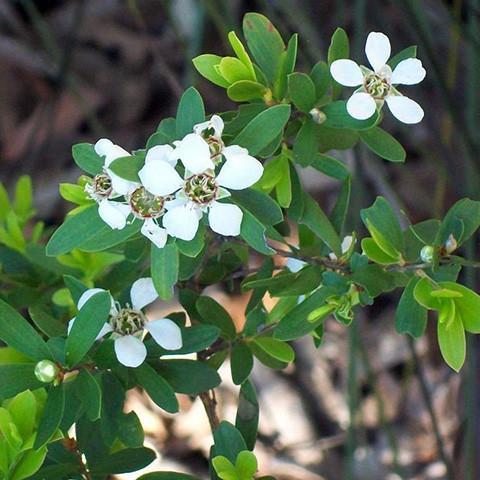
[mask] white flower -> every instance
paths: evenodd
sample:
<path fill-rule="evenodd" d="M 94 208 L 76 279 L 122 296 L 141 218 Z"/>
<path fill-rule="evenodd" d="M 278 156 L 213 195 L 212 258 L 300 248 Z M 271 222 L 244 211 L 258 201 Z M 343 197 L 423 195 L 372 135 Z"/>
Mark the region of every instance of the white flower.
<path fill-rule="evenodd" d="M 415 58 L 410 58 L 400 62 L 393 71 L 387 63 L 390 57 L 391 49 L 390 42 L 387 36 L 378 32 L 371 32 L 367 38 L 365 52 L 373 71 L 367 67 L 361 66 L 349 59 L 342 59 L 334 61 L 331 65 L 330 70 L 332 77 L 340 84 L 351 87 L 359 87 L 347 102 L 347 111 L 353 117 L 360 120 L 368 119 L 374 114 L 377 108 L 381 108 L 385 101 L 394 116 L 403 123 L 412 124 L 420 122 L 424 115 L 423 109 L 414 101 L 404 96 L 396 89 L 394 85 L 412 85 L 420 83 L 425 77 L 426 73 L 421 61 Z"/>
<path fill-rule="evenodd" d="M 239 235 L 243 214 L 237 205 L 217 201 L 231 195 L 227 189 L 240 190 L 250 187 L 260 179 L 263 173 L 263 166 L 258 160 L 248 154 L 247 150 L 237 145 L 225 147 L 221 139 L 223 122 L 219 116 L 213 116 L 211 120 L 195 126 L 194 132 L 185 136 L 176 146 L 175 150 L 169 154 L 169 158 L 179 158 L 185 167 L 185 175 L 181 177 L 169 160 L 156 161 L 154 165 L 146 165 L 138 174 L 147 189 L 155 195 L 164 196 L 175 194 L 175 199 L 167 204 L 167 211 L 163 218 L 163 224 L 169 235 L 188 241 L 195 237 L 201 217 L 207 212 L 210 228 L 220 234 L 228 236 Z M 225 158 L 217 175 L 214 168 Z"/>
<path fill-rule="evenodd" d="M 101 139 L 95 145 L 95 151 L 101 156 L 105 156 L 105 160 L 103 172 L 95 177 L 92 184 L 85 188 L 92 198 L 98 202 L 99 206 L 98 212 L 103 221 L 113 229 L 125 229 L 130 215 L 144 221 L 140 232 L 148 238 L 159 248 L 163 248 L 167 240 L 167 231 L 159 225 L 158 220 L 165 212 L 166 199 L 152 194 L 143 186 L 136 182 L 125 180 L 112 172 L 108 167 L 114 159 L 131 155 L 127 151 L 107 139 Z M 174 165 L 177 161 L 169 159 L 168 154 L 174 148 L 167 146 L 155 146 L 148 150 L 145 161 L 147 165 L 154 162 L 159 158 L 170 162 Z M 109 200 L 123 195 L 125 201 L 115 201 Z"/>
<path fill-rule="evenodd" d="M 142 309 L 157 299 L 158 295 L 155 289 L 151 278 L 140 278 L 133 283 L 130 291 L 131 305 L 121 306 L 112 299 L 112 303 L 109 322 L 105 324 L 98 336 L 97 340 L 110 333 L 114 341 L 114 348 L 118 361 L 128 367 L 136 368 L 143 363 L 147 355 L 147 351 L 143 341 L 146 331 L 150 334 L 157 344 L 166 350 L 178 350 L 183 346 L 181 330 L 171 319 L 164 318 L 151 321 L 147 321 Z M 77 306 L 79 311 L 91 297 L 97 293 L 105 291 L 99 288 L 93 288 L 84 292 L 80 298 Z M 69 334 L 75 320 L 75 318 L 69 322 L 68 330 Z"/>
<path fill-rule="evenodd" d="M 296 273 L 303 269 L 308 264 L 304 261 L 291 257 L 289 257 L 285 263 L 285 267 L 293 273 Z"/>
<path fill-rule="evenodd" d="M 342 254 L 344 254 L 350 251 L 355 243 L 356 242 L 353 236 L 352 235 L 348 235 L 343 238 L 341 245 L 341 250 Z M 334 261 L 338 260 L 338 258 L 335 253 L 331 252 L 330 254 L 329 252 L 329 258 Z"/>

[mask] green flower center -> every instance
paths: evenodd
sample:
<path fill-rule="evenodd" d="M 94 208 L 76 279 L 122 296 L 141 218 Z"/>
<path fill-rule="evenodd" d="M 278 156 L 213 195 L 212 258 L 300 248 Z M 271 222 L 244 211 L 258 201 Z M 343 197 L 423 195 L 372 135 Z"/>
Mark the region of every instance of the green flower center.
<path fill-rule="evenodd" d="M 146 320 L 144 314 L 140 311 L 134 310 L 130 308 L 123 308 L 115 315 L 111 317 L 110 323 L 114 331 L 119 334 L 124 335 L 133 335 L 136 333 L 143 331 Z"/>
<path fill-rule="evenodd" d="M 135 216 L 142 219 L 149 218 L 158 218 L 164 214 L 164 208 L 165 198 L 161 196 L 156 196 L 147 191 L 143 186 L 141 186 L 131 193 L 129 201 L 130 205 Z"/>
<path fill-rule="evenodd" d="M 200 174 L 194 175 L 186 179 L 184 185 L 184 192 L 191 201 L 200 205 L 206 205 L 212 202 L 216 198 L 218 190 L 218 184 L 217 184 L 214 176 L 204 173 Z"/>
<path fill-rule="evenodd" d="M 390 92 L 391 86 L 387 79 L 377 74 L 373 73 L 373 74 L 367 76 L 364 81 L 364 88 L 372 97 L 376 99 L 383 100 L 388 94 Z"/>
<path fill-rule="evenodd" d="M 91 198 L 98 201 L 109 197 L 113 191 L 111 178 L 105 173 L 101 173 L 96 175 L 93 179 L 92 184 L 87 186 L 86 190 L 89 194 Z"/>

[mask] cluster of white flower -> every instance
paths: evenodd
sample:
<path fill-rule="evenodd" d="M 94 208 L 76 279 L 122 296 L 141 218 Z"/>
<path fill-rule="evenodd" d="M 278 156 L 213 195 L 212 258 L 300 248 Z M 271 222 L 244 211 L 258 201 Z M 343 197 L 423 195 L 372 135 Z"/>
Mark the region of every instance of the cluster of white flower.
<path fill-rule="evenodd" d="M 125 366 L 135 368 L 143 363 L 147 355 L 147 351 L 143 339 L 148 331 L 156 343 L 166 350 L 177 350 L 181 348 L 183 343 L 181 330 L 175 322 L 167 318 L 148 321 L 142 310 L 148 305 L 156 300 L 158 296 L 151 278 L 147 277 L 136 280 L 132 285 L 130 292 L 131 304 L 122 306 L 112 298 L 109 322 L 104 325 L 97 337 L 97 341 L 110 333 L 114 341 L 114 348 L 118 361 Z M 78 302 L 77 307 L 79 311 L 92 296 L 105 290 L 98 288 L 92 288 L 84 292 Z M 69 323 L 68 332 L 72 329 L 75 319 L 74 317 Z"/>
<path fill-rule="evenodd" d="M 333 78 L 341 85 L 352 87 L 359 87 L 347 102 L 347 111 L 353 117 L 360 120 L 368 119 L 386 102 L 393 115 L 403 123 L 412 124 L 420 122 L 424 115 L 423 109 L 414 101 L 403 95 L 396 89 L 394 85 L 412 85 L 420 83 L 425 77 L 426 73 L 421 61 L 415 58 L 410 58 L 400 61 L 393 70 L 387 63 L 391 53 L 391 45 L 387 36 L 379 32 L 371 32 L 367 38 L 365 49 L 367 58 L 374 71 L 347 59 L 336 60 L 331 64 L 330 71 Z"/>
<path fill-rule="evenodd" d="M 210 228 L 221 235 L 232 236 L 239 235 L 243 214 L 238 206 L 220 201 L 230 196 L 229 190 L 243 190 L 255 184 L 263 175 L 263 165 L 243 148 L 237 145 L 225 146 L 222 140 L 223 120 L 214 114 L 209 121 L 195 125 L 193 133 L 188 134 L 181 140 L 174 143 L 174 147 L 167 145 L 154 146 L 147 151 L 144 167 L 139 171 L 140 182 L 132 182 L 121 178 L 108 168 L 115 159 L 131 155 L 126 151 L 106 138 L 99 140 L 94 147 L 97 154 L 105 158 L 103 171 L 85 188 L 93 200 L 98 201 L 100 217 L 113 229 L 124 229 L 130 218 L 137 218 L 143 221 L 141 232 L 160 249 L 165 245 L 168 235 L 188 241 L 195 237 L 202 216 L 207 213 Z"/>

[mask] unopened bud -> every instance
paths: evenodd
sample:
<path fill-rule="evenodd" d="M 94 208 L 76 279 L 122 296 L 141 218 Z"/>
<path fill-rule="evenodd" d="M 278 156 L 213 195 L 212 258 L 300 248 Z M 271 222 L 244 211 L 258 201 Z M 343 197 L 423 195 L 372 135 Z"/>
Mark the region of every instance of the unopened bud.
<path fill-rule="evenodd" d="M 426 245 L 421 249 L 420 254 L 421 260 L 426 263 L 431 263 L 433 260 L 434 253 L 434 249 L 431 245 Z"/>
<path fill-rule="evenodd" d="M 56 378 L 59 372 L 59 369 L 55 363 L 49 360 L 42 360 L 36 364 L 34 371 L 35 376 L 40 382 L 47 383 L 52 383 Z"/>
<path fill-rule="evenodd" d="M 445 249 L 447 254 L 449 254 L 456 250 L 458 245 L 456 240 L 454 236 L 451 233 L 445 243 Z"/>
<path fill-rule="evenodd" d="M 318 124 L 321 124 L 325 122 L 327 118 L 324 112 L 319 109 L 315 107 L 316 108 L 311 109 L 309 113 L 310 114 L 313 121 Z"/>

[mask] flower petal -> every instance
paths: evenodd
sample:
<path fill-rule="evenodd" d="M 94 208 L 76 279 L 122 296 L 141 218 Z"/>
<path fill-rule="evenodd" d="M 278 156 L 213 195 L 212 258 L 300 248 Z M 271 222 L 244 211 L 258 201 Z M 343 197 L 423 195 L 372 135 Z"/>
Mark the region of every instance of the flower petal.
<path fill-rule="evenodd" d="M 331 65 L 330 70 L 331 74 L 335 81 L 342 85 L 352 87 L 358 86 L 362 84 L 364 77 L 362 72 L 358 64 L 351 60 L 347 59 L 342 59 L 334 61 Z"/>
<path fill-rule="evenodd" d="M 95 340 L 97 341 L 99 340 L 109 333 L 112 332 L 112 328 L 110 324 L 109 323 L 105 323 L 97 336 Z M 76 317 L 73 317 L 68 323 L 67 330 L 67 334 L 70 334 L 71 330 L 73 327 Z"/>
<path fill-rule="evenodd" d="M 100 156 L 104 156 L 106 155 L 108 150 L 114 145 L 112 141 L 106 138 L 101 138 L 103 139 L 100 139 L 95 143 L 94 148 L 95 152 Z"/>
<path fill-rule="evenodd" d="M 163 248 L 165 246 L 168 236 L 166 229 L 163 228 L 158 225 L 151 219 L 146 219 L 141 228 L 141 233 L 150 240 L 153 244 L 159 248 Z"/>
<path fill-rule="evenodd" d="M 130 295 L 132 306 L 135 310 L 140 310 L 146 306 L 153 302 L 158 298 L 158 294 L 155 289 L 152 278 L 150 277 L 145 277 L 137 280 L 131 285 Z"/>
<path fill-rule="evenodd" d="M 166 350 L 179 350 L 183 345 L 181 330 L 177 324 L 168 318 L 160 319 L 145 323 L 145 328 L 152 336 L 156 343 Z"/>
<path fill-rule="evenodd" d="M 307 263 L 301 260 L 294 258 L 288 258 L 285 264 L 285 267 L 291 271 L 293 273 L 297 273 L 307 265 Z"/>
<path fill-rule="evenodd" d="M 98 212 L 103 221 L 109 225 L 113 229 L 121 229 L 125 228 L 127 218 L 131 211 L 129 206 L 116 202 L 110 201 L 106 199 L 100 202 L 99 205 Z"/>
<path fill-rule="evenodd" d="M 210 128 L 214 129 L 214 136 L 220 140 L 224 128 L 224 124 L 223 120 L 220 116 L 216 115 L 212 115 L 211 119 L 205 122 L 197 124 L 193 127 L 194 134 L 200 135 L 206 130 Z"/>
<path fill-rule="evenodd" d="M 174 149 L 169 145 L 156 145 L 148 150 L 145 159 L 145 163 L 149 163 L 151 161 L 163 161 L 168 163 L 173 166 L 176 166 L 177 161 L 172 154 Z"/>
<path fill-rule="evenodd" d="M 144 165 L 138 174 L 142 183 L 147 190 L 155 195 L 165 196 L 177 191 L 183 184 L 183 180 L 172 165 L 166 162 L 158 160 L 151 160 Z"/>
<path fill-rule="evenodd" d="M 240 234 L 242 218 L 243 218 L 243 213 L 239 207 L 231 204 L 225 204 L 217 202 L 213 202 L 212 206 L 210 207 L 208 216 L 210 227 L 212 230 L 222 235 L 229 236 L 236 236 Z"/>
<path fill-rule="evenodd" d="M 169 235 L 188 241 L 192 240 L 195 236 L 198 229 L 199 221 L 198 215 L 196 209 L 192 209 L 189 205 L 184 205 L 182 206 L 176 207 L 166 212 L 163 218 L 163 224 Z"/>
<path fill-rule="evenodd" d="M 115 160 L 119 158 L 131 156 L 131 154 L 127 151 L 118 145 L 113 144 L 113 145 L 106 149 L 105 152 L 106 157 L 105 160 L 105 167 L 107 167 Z"/>
<path fill-rule="evenodd" d="M 200 136 L 194 133 L 185 136 L 178 144 L 174 152 L 175 158 L 179 158 L 188 170 L 195 174 L 201 173 L 206 170 L 214 168 L 214 164 L 211 159 L 210 154 L 210 149 L 206 141 Z"/>
<path fill-rule="evenodd" d="M 232 146 L 226 147 L 223 151 L 226 161 L 222 167 L 216 179 L 219 185 L 236 190 L 241 190 L 249 187 L 256 183 L 263 175 L 264 167 L 257 159 L 249 155 L 247 150 L 233 144 Z"/>
<path fill-rule="evenodd" d="M 420 105 L 407 97 L 403 96 L 388 96 L 386 99 L 387 104 L 392 114 L 399 120 L 404 123 L 409 124 L 415 124 L 420 122 L 423 118 L 424 112 Z"/>
<path fill-rule="evenodd" d="M 391 51 L 391 47 L 390 42 L 388 38 L 385 34 L 378 32 L 371 32 L 367 38 L 365 49 L 366 54 L 369 61 L 375 72 L 378 72 L 387 62 L 390 57 Z"/>
<path fill-rule="evenodd" d="M 125 366 L 135 368 L 141 365 L 145 360 L 147 353 L 146 347 L 140 339 L 132 335 L 127 335 L 115 339 L 114 344 L 115 353 L 119 362 Z"/>
<path fill-rule="evenodd" d="M 426 75 L 426 71 L 422 64 L 421 60 L 414 58 L 410 58 L 400 62 L 395 68 L 392 74 L 391 81 L 393 84 L 397 84 L 412 85 L 420 83 L 424 79 Z"/>
<path fill-rule="evenodd" d="M 375 113 L 376 107 L 376 103 L 374 99 L 367 93 L 363 92 L 358 92 L 353 94 L 347 102 L 346 107 L 349 114 L 354 118 L 360 120 L 364 120 L 369 118 Z"/>
<path fill-rule="evenodd" d="M 110 169 L 106 169 L 107 173 L 111 179 L 112 185 L 112 189 L 114 194 L 123 195 L 127 195 L 137 188 L 139 184 L 135 182 L 129 181 L 120 177 L 114 173 Z"/>

